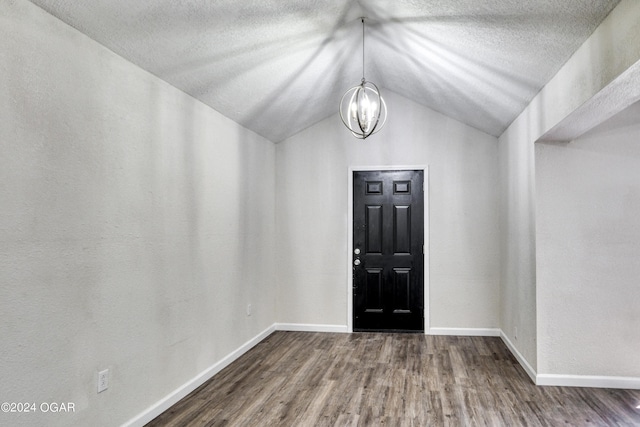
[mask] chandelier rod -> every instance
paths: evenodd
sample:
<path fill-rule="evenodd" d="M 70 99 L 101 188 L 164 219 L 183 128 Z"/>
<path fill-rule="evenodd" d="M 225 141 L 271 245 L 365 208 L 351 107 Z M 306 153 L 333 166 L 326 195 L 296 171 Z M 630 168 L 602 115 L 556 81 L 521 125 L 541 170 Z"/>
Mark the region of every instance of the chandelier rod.
<path fill-rule="evenodd" d="M 364 17 L 361 17 L 362 27 L 362 73 L 363 77 L 362 78 L 362 82 L 365 82 L 365 32 Z"/>

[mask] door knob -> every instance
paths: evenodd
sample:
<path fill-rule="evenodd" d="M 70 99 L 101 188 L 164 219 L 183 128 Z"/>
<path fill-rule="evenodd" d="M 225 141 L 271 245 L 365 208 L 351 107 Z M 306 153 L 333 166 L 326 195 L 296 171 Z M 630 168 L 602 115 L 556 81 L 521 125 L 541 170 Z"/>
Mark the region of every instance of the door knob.
<path fill-rule="evenodd" d="M 357 248 L 354 250 L 354 254 L 359 255 L 361 251 L 359 250 L 361 249 Z"/>
<path fill-rule="evenodd" d="M 359 264 L 360 266 L 361 262 L 359 258 L 356 258 L 354 261 L 354 265 L 358 266 Z"/>

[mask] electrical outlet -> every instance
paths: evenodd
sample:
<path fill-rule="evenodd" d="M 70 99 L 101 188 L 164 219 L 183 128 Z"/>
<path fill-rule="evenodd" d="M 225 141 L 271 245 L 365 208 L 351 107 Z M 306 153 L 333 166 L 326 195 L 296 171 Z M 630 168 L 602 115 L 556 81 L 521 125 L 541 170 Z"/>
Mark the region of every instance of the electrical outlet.
<path fill-rule="evenodd" d="M 247 316 L 251 316 L 252 312 L 252 306 L 253 305 L 249 304 L 247 306 Z"/>
<path fill-rule="evenodd" d="M 108 387 L 108 377 L 109 371 L 110 370 L 106 369 L 105 370 L 98 372 L 98 379 L 97 392 L 99 393 L 107 389 Z"/>

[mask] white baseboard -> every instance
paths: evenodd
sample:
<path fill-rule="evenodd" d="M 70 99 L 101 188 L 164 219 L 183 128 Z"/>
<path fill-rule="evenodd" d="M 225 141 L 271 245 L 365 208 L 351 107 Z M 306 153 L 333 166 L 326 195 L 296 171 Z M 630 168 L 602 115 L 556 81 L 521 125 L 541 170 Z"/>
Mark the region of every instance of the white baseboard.
<path fill-rule="evenodd" d="M 577 387 L 600 388 L 633 389 L 640 389 L 640 377 L 634 377 L 599 376 L 569 375 L 543 374 L 538 374 L 536 378 L 536 385 L 541 386 L 554 386 Z"/>
<path fill-rule="evenodd" d="M 275 323 L 275 330 L 282 331 L 310 332 L 318 332 L 341 333 L 348 333 L 349 331 L 346 325 L 315 324 L 304 324 L 282 323 Z"/>
<path fill-rule="evenodd" d="M 469 336 L 477 336 L 500 337 L 507 347 L 517 360 L 534 383 L 536 383 L 537 375 L 535 371 L 513 344 L 500 328 L 430 328 L 428 332 L 431 335 Z"/>
<path fill-rule="evenodd" d="M 132 427 L 143 426 L 161 414 L 241 356 L 276 330 L 285 331 L 346 333 L 350 332 L 347 325 L 306 324 L 275 323 L 248 341 L 236 350 L 195 377 L 164 398 L 124 424 L 125 427 Z M 432 335 L 481 336 L 500 337 L 534 383 L 539 386 L 557 386 L 632 389 L 640 389 L 640 378 L 633 377 L 590 376 L 570 375 L 538 374 L 531 366 L 500 328 L 429 328 L 428 333 Z"/>
<path fill-rule="evenodd" d="M 516 348 L 507 336 L 501 331 L 501 337 L 503 341 L 531 379 L 538 386 L 584 387 L 587 388 L 604 388 L 627 389 L 640 389 L 640 377 L 600 376 L 572 375 L 544 374 L 538 374 Z"/>
<path fill-rule="evenodd" d="M 429 335 L 473 336 L 479 336 L 500 337 L 507 347 L 517 360 L 534 383 L 537 384 L 537 380 L 538 376 L 533 368 L 517 349 L 502 330 L 498 328 L 429 328 Z"/>
<path fill-rule="evenodd" d="M 537 385 L 537 378 L 538 376 L 535 370 L 528 362 L 525 358 L 517 349 L 506 334 L 500 329 L 500 336 L 502 340 L 519 363 L 533 382 Z"/>
<path fill-rule="evenodd" d="M 429 335 L 439 335 L 462 336 L 478 336 L 499 337 L 501 333 L 501 330 L 497 328 L 431 328 L 427 331 Z"/>
<path fill-rule="evenodd" d="M 276 330 L 275 323 L 251 339 L 234 351 L 168 395 L 164 398 L 124 424 L 125 427 L 143 426 L 161 414 L 190 393 L 241 356 Z"/>

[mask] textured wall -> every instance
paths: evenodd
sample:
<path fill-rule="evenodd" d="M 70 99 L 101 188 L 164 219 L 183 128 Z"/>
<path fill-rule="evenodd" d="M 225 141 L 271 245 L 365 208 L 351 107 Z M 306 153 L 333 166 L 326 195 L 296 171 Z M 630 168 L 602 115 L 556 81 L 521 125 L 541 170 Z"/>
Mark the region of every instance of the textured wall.
<path fill-rule="evenodd" d="M 499 260 L 497 142 L 495 138 L 389 92 L 383 92 L 389 108 L 389 122 L 380 132 L 364 141 L 353 138 L 336 115 L 277 145 L 277 181 L 279 272 L 279 322 L 347 325 L 348 241 L 348 167 L 424 165 L 429 166 L 430 314 L 431 327 L 470 328 L 486 328 L 499 327 Z"/>
<path fill-rule="evenodd" d="M 539 371 L 550 374 L 562 374 L 640 377 L 640 335 L 637 330 L 640 323 L 640 214 L 640 125 L 637 119 L 640 115 L 640 104 L 636 104 L 626 115 L 628 125 L 611 121 L 568 144 L 536 144 L 536 213 L 537 275 L 539 299 L 545 303 L 539 305 L 540 357 Z"/>
<path fill-rule="evenodd" d="M 24 0 L 0 2 L 0 323 L 0 400 L 22 402 L 75 402 L 76 414 L 0 414 L 1 425 L 119 425 L 143 411 L 274 323 L 275 146 L 128 62 Z M 96 371 L 110 368 L 109 390 L 96 394 Z M 248 317 L 245 311 L 247 303 L 253 303 L 253 315 Z"/>
<path fill-rule="evenodd" d="M 500 190 L 501 286 L 501 328 L 534 370 L 536 366 L 537 350 L 535 262 L 535 220 L 534 189 L 534 145 L 527 127 L 513 124 L 499 139 Z"/>
<path fill-rule="evenodd" d="M 546 132 L 566 118 L 569 114 L 595 95 L 640 59 L 640 47 L 636 41 L 640 38 L 640 2 L 633 0 L 623 0 L 511 125 L 499 139 L 500 165 L 500 195 L 502 267 L 501 272 L 502 300 L 502 329 L 533 368 L 539 363 L 537 317 L 536 309 L 547 302 L 538 297 L 536 285 L 535 208 L 535 165 L 533 144 Z M 516 327 L 519 335 L 516 340 Z"/>

